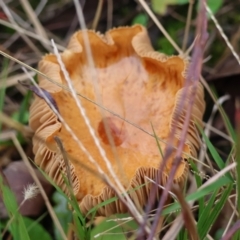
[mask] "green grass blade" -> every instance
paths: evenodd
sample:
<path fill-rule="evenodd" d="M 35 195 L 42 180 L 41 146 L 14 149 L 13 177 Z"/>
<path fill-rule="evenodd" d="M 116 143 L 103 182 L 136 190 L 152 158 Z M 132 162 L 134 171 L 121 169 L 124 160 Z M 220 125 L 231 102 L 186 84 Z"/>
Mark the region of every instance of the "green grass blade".
<path fill-rule="evenodd" d="M 188 234 L 185 228 L 182 228 L 179 233 L 177 237 L 177 240 L 188 240 Z"/>
<path fill-rule="evenodd" d="M 196 181 L 197 187 L 198 188 L 200 188 L 202 185 L 202 180 L 199 173 L 198 169 L 194 162 L 191 159 L 189 162 L 191 167 L 194 172 L 194 176 Z M 198 199 L 199 209 L 199 214 L 203 211 L 204 207 L 204 199 L 203 197 Z"/>
<path fill-rule="evenodd" d="M 5 84 L 6 86 L 6 81 L 8 73 L 8 61 L 9 63 L 8 59 L 4 58 L 3 65 L 1 70 L 0 79 L 2 87 L 0 89 L 0 112 L 4 111 L 3 110 L 5 95 L 6 89 Z M 2 124 L 0 120 L 0 133 L 2 129 Z"/>
<path fill-rule="evenodd" d="M 154 135 L 158 148 L 160 153 L 163 159 L 163 152 L 161 148 L 161 146 L 159 142 L 158 136 L 156 134 L 153 126 L 151 122 L 151 125 Z"/>
<path fill-rule="evenodd" d="M 209 219 L 209 215 L 211 214 L 211 210 L 216 199 L 217 193 L 218 195 L 218 190 L 216 191 L 214 191 L 208 202 L 205 203 L 205 207 L 200 216 L 199 217 L 197 225 L 198 231 L 200 235 L 200 239 L 203 239 L 203 237 L 202 235 L 206 232 L 203 230 L 208 228 L 204 226 L 207 224 L 206 223 Z"/>
<path fill-rule="evenodd" d="M 240 100 L 238 99 L 236 99 L 236 110 L 235 114 L 236 130 L 236 138 L 235 142 L 236 146 L 236 164 L 237 162 L 236 171 L 236 182 L 237 200 L 237 209 L 239 214 L 240 212 L 240 163 L 239 165 L 240 161 Z M 235 233 L 236 238 L 240 236 L 240 231 L 238 230 L 236 234 Z"/>
<path fill-rule="evenodd" d="M 233 182 L 228 178 L 224 177 L 222 177 L 208 186 L 195 192 L 191 194 L 186 197 L 186 201 L 196 201 L 201 198 L 205 197 L 206 195 L 210 194 L 221 187 Z M 180 204 L 176 203 L 175 203 L 167 207 L 163 210 L 162 215 L 166 215 L 180 210 L 181 209 Z"/>
<path fill-rule="evenodd" d="M 2 198 L 7 211 L 10 218 L 9 226 L 9 230 L 12 235 L 14 239 L 25 240 L 30 240 L 27 230 L 22 217 L 19 212 L 18 207 L 18 205 L 15 196 L 11 190 L 3 183 L 3 179 L 0 174 L 0 186 Z"/>
<path fill-rule="evenodd" d="M 69 185 L 67 178 L 63 175 L 64 180 L 67 185 L 70 192 L 71 197 L 70 198 L 64 193 L 60 187 L 56 185 L 52 179 L 40 168 L 33 162 L 38 169 L 43 175 L 56 189 L 61 195 L 65 197 L 69 205 L 71 206 L 72 210 L 73 218 L 76 228 L 75 227 L 76 232 L 75 232 L 77 236 L 78 234 L 79 239 L 87 239 L 86 237 L 88 234 L 88 230 L 86 224 L 85 216 L 81 213 L 76 197 L 74 197 L 70 186 Z"/>
<path fill-rule="evenodd" d="M 204 227 L 199 230 L 200 239 L 204 239 L 209 231 L 211 227 L 216 220 L 220 213 L 228 198 L 232 190 L 232 184 L 230 184 L 222 193 L 220 199 L 217 200 L 215 204 L 212 208 L 210 212 L 208 214 L 208 218 L 206 218 L 204 225 Z"/>
<path fill-rule="evenodd" d="M 19 237 L 15 238 L 17 239 L 24 240 L 30 240 L 30 238 L 25 224 L 23 218 L 19 213 L 17 219 L 16 223 L 18 226 L 19 233 Z"/>
<path fill-rule="evenodd" d="M 198 128 L 202 135 L 207 146 L 207 147 L 209 150 L 214 160 L 218 166 L 221 171 L 226 165 L 225 162 L 224 162 L 215 148 L 209 139 L 204 132 L 199 126 Z M 228 173 L 226 173 L 226 176 L 231 179 L 232 179 L 231 175 Z"/>
<path fill-rule="evenodd" d="M 203 131 L 199 128 L 200 131 L 207 146 L 207 147 L 209 150 L 212 156 L 219 168 L 219 169 L 223 169 L 225 166 L 225 164 L 220 156 L 213 145 L 210 141 L 208 137 L 205 135 L 204 131 Z"/>
<path fill-rule="evenodd" d="M 224 124 L 229 134 L 232 138 L 235 142 L 236 140 L 236 134 L 234 129 L 226 113 L 225 112 L 225 111 L 221 105 L 219 104 L 218 106 L 220 114 L 221 114 Z M 217 92 L 213 86 L 211 86 L 211 90 L 212 90 L 210 94 L 213 98 L 213 100 L 216 104 L 218 97 L 216 93 Z"/>
<path fill-rule="evenodd" d="M 29 109 L 28 111 L 29 107 L 30 101 L 32 97 L 32 92 L 30 91 L 28 91 L 24 98 L 22 104 L 21 102 L 20 108 L 18 112 L 18 116 L 17 121 L 23 124 L 25 124 L 28 122 L 26 121 L 29 117 Z"/>
<path fill-rule="evenodd" d="M 29 219 L 31 218 L 23 217 L 23 219 L 24 223 L 27 228 L 27 229 L 30 239 L 38 239 L 40 235 L 41 236 L 41 240 L 51 240 L 52 238 L 48 232 L 35 220 Z"/>
<path fill-rule="evenodd" d="M 67 233 L 69 226 L 69 224 L 72 220 L 72 213 L 69 209 L 68 204 L 68 202 L 65 196 L 64 196 L 60 193 L 57 191 L 55 191 L 52 197 L 54 204 L 53 208 L 56 215 L 65 233 Z M 56 240 L 61 240 L 62 238 L 60 231 L 56 228 L 54 228 L 54 233 Z"/>

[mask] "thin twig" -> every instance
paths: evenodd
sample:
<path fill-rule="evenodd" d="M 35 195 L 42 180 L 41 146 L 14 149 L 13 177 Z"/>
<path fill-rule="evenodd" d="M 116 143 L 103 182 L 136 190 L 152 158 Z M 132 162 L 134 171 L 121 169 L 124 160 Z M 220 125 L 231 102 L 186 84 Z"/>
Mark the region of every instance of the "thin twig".
<path fill-rule="evenodd" d="M 32 32 L 24 29 L 17 25 L 12 23 L 10 23 L 1 19 L 0 20 L 0 24 L 1 24 L 12 29 L 16 30 L 20 35 L 20 36 L 24 34 L 25 35 L 37 40 L 41 42 L 50 46 L 51 46 L 51 45 L 50 41 L 49 41 L 45 39 L 40 36 L 39 36 Z M 64 51 L 65 49 L 66 48 L 58 44 L 56 44 L 59 50 Z M 42 56 L 42 53 L 39 52 L 40 56 Z"/>
<path fill-rule="evenodd" d="M 202 84 L 207 91 L 217 107 L 218 107 L 218 110 L 223 118 L 224 118 L 225 114 L 224 115 L 224 111 L 221 105 L 219 104 L 218 103 L 217 99 L 214 94 L 211 90 L 209 86 L 205 80 L 202 76 L 200 76 L 200 80 Z M 228 127 L 227 130 L 229 134 L 229 135 L 232 139 L 231 135 L 232 137 L 231 132 L 230 134 Z M 231 142 L 234 143 L 234 142 L 233 138 Z"/>
<path fill-rule="evenodd" d="M 18 32 L 17 32 L 13 34 L 7 39 L 8 40 L 3 43 L 3 45 L 7 50 L 19 37 L 19 36 Z M 37 6 L 35 10 L 35 11 L 36 16 L 40 16 L 39 15 L 42 11 L 47 2 L 47 0 L 41 0 Z M 27 29 L 32 25 L 27 21 L 28 22 L 24 22 L 24 28 Z M 15 13 L 17 12 L 14 12 L 14 14 L 15 16 L 16 14 L 19 19 L 21 18 Z"/>
<path fill-rule="evenodd" d="M 18 29 L 18 25 L 12 16 L 12 15 L 7 6 L 4 2 L 4 1 L 1 0 L 0 3 L 1 6 L 5 13 L 8 17 L 8 18 L 12 25 Z M 41 52 L 39 50 L 33 43 L 26 35 L 22 34 L 22 32 L 18 31 L 19 34 L 22 38 L 35 53 L 39 55 L 37 56 L 41 56 Z M 0 18 L 1 22 L 3 21 Z"/>
<path fill-rule="evenodd" d="M 240 220 L 238 220 L 230 229 L 221 240 L 228 240 L 233 239 L 234 234 L 240 229 Z"/>
<path fill-rule="evenodd" d="M 97 9 L 95 15 L 92 25 L 92 29 L 97 29 L 97 26 L 101 15 L 103 4 L 103 0 L 99 0 L 98 3 Z"/>
<path fill-rule="evenodd" d="M 164 35 L 167 39 L 172 45 L 179 54 L 182 55 L 183 53 L 183 52 L 171 37 L 160 22 L 158 20 L 147 4 L 144 0 L 138 0 L 139 2 L 151 18 L 156 25 Z"/>
<path fill-rule="evenodd" d="M 37 17 L 30 4 L 29 1 L 25 0 L 20 0 L 22 4 L 22 6 L 27 14 L 28 18 L 32 23 L 35 28 L 38 37 L 42 36 L 41 37 L 44 39 L 49 42 L 47 34 L 45 30 Z M 51 50 L 49 46 L 46 44 L 43 45 L 50 51 Z"/>
<path fill-rule="evenodd" d="M 12 140 L 20 155 L 23 160 L 29 171 L 29 172 L 37 185 L 42 196 L 48 209 L 49 213 L 50 214 L 60 233 L 62 238 L 65 240 L 67 240 L 67 238 L 56 215 L 46 194 L 42 185 L 27 158 L 22 147 L 18 141 L 15 134 L 12 134 Z"/>
<path fill-rule="evenodd" d="M 32 136 L 33 134 L 32 130 L 28 127 L 24 125 L 19 122 L 18 122 L 7 116 L 4 112 L 0 112 L 0 122 L 6 124 L 7 126 L 12 128 L 18 131 L 24 135 L 22 136 L 28 137 L 28 138 Z"/>
<path fill-rule="evenodd" d="M 206 8 L 209 14 L 220 34 L 223 38 L 228 47 L 237 61 L 240 66 L 240 58 L 239 56 L 234 49 L 232 45 L 229 41 L 228 38 L 224 32 L 222 28 L 213 14 L 211 10 L 206 4 L 205 2 L 205 4 Z"/>
<path fill-rule="evenodd" d="M 107 30 L 111 29 L 112 27 L 113 10 L 113 0 L 107 0 Z"/>
<path fill-rule="evenodd" d="M 205 124 L 205 128 L 204 132 L 205 134 L 209 139 L 210 135 L 210 126 L 212 126 L 212 123 L 215 115 L 217 111 L 218 110 L 217 105 L 218 104 L 221 105 L 227 100 L 231 97 L 228 95 L 224 95 L 224 96 L 218 99 L 217 104 L 215 104 L 214 104 L 211 115 L 210 116 L 206 125 Z M 205 142 L 203 142 L 199 155 L 199 159 L 200 161 L 204 161 L 204 159 L 207 147 Z M 202 166 L 202 165 L 198 164 L 198 168 L 201 172 Z"/>
<path fill-rule="evenodd" d="M 204 188 L 205 188 L 210 185 L 214 182 L 215 182 L 220 178 L 226 174 L 228 172 L 236 167 L 236 162 L 233 163 L 224 168 L 220 171 L 217 173 L 206 182 L 202 185 L 201 186 L 198 190 L 200 190 Z"/>
<path fill-rule="evenodd" d="M 191 22 L 193 8 L 194 0 L 189 0 L 189 4 L 187 18 L 185 30 L 184 35 L 182 47 L 182 50 L 184 53 L 187 46 L 187 44 L 189 33 Z"/>

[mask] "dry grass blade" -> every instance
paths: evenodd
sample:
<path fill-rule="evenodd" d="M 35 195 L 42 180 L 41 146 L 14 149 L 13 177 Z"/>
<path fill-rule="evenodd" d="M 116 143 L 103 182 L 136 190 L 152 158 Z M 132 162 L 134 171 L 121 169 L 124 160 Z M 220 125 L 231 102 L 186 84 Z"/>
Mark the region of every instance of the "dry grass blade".
<path fill-rule="evenodd" d="M 211 125 L 207 124 L 209 123 L 204 123 L 204 125 L 207 129 L 211 130 L 209 131 L 215 133 L 220 136 L 224 139 L 225 139 L 231 143 L 233 144 L 234 142 L 231 137 L 228 137 L 230 136 L 220 130 L 216 128 Z"/>
<path fill-rule="evenodd" d="M 210 131 L 214 117 L 216 113 L 218 110 L 218 104 L 221 105 L 227 100 L 229 99 L 229 96 L 227 95 L 222 97 L 217 100 L 217 104 L 216 102 L 213 107 L 212 112 L 207 123 L 206 125 L 205 123 L 205 131 L 204 129 L 205 134 L 209 139 L 210 135 Z M 204 162 L 205 158 L 206 153 L 207 155 L 206 149 L 207 149 L 206 145 L 203 140 L 203 142 L 202 147 L 199 154 L 199 160 L 202 162 Z M 209 160 L 210 159 L 206 158 L 210 167 L 212 171 L 213 172 L 214 172 L 212 164 Z M 198 163 L 198 168 L 201 172 L 203 165 L 202 165 Z M 220 136 L 221 136 L 225 137 L 221 131 L 219 135 Z M 231 140 L 232 139 L 227 136 L 226 136 L 229 141 L 232 142 Z"/>
<path fill-rule="evenodd" d="M 0 4 L 5 13 L 8 17 L 8 18 L 12 25 L 16 27 L 18 30 L 18 25 L 17 23 L 14 19 L 9 9 L 5 3 L 3 2 L 5 1 L 0 1 Z M 19 34 L 22 38 L 33 51 L 39 56 L 41 56 L 41 53 L 38 49 L 33 43 L 26 35 L 21 32 L 19 32 Z"/>
<path fill-rule="evenodd" d="M 198 235 L 194 218 L 190 208 L 189 207 L 183 196 L 182 192 L 179 191 L 179 189 L 173 189 L 173 192 L 177 195 L 179 203 L 181 204 L 182 212 L 182 214 L 185 226 L 187 229 L 191 240 L 197 240 L 199 239 Z"/>
<path fill-rule="evenodd" d="M 240 58 L 239 56 L 234 49 L 232 45 L 229 41 L 228 38 L 224 32 L 222 28 L 213 14 L 211 10 L 207 5 L 206 3 L 205 5 L 207 10 L 210 15 L 210 16 L 218 30 L 219 30 L 219 32 L 223 38 L 227 45 L 230 50 L 237 61 L 240 66 Z"/>
<path fill-rule="evenodd" d="M 131 217 L 127 217 L 129 218 L 121 218 L 111 219 L 107 221 L 110 222 L 112 221 L 117 222 L 121 222 L 119 223 L 115 226 L 108 229 L 102 232 L 95 235 L 94 238 L 96 239 L 100 237 L 105 237 L 103 236 L 107 234 L 111 231 L 124 225 L 129 222 L 133 220 L 133 218 Z M 131 232 L 126 232 L 129 233 Z"/>
<path fill-rule="evenodd" d="M 225 115 L 224 112 L 223 108 L 221 106 L 218 102 L 216 97 L 214 95 L 205 79 L 201 76 L 200 75 L 200 80 L 202 84 L 207 91 L 211 98 L 214 102 L 218 109 L 218 110 L 223 117 Z M 230 138 L 231 136 L 232 138 L 231 132 L 230 134 L 228 127 L 227 130 Z M 234 143 L 234 142 L 233 138 L 231 142 Z"/>
<path fill-rule="evenodd" d="M 233 239 L 234 234 L 240 229 L 240 220 L 238 220 L 230 229 L 222 238 L 221 240 L 229 240 Z"/>
<path fill-rule="evenodd" d="M 237 216 L 236 211 L 233 211 L 232 215 L 231 216 L 225 229 L 222 236 L 224 237 L 229 230 L 233 224 L 234 218 L 236 213 Z"/>
<path fill-rule="evenodd" d="M 112 24 L 113 12 L 113 0 L 108 0 L 107 3 L 108 4 L 107 9 L 107 29 L 108 29 L 112 28 Z"/>
<path fill-rule="evenodd" d="M 176 237 L 183 226 L 183 222 L 182 215 L 180 215 L 176 217 L 170 228 L 163 237 L 162 240 L 176 239 Z"/>
<path fill-rule="evenodd" d="M 25 76 L 27 75 L 23 73 L 24 74 L 18 74 L 7 78 L 6 82 L 0 82 L 0 89 L 2 88 L 6 88 L 14 86 L 19 82 L 17 81 L 23 81 L 29 79 Z M 33 77 L 36 74 L 33 72 L 28 73 Z"/>
<path fill-rule="evenodd" d="M 9 117 L 5 114 L 2 112 L 0 112 L 0 122 L 6 124 L 7 126 L 12 128 L 18 131 L 24 135 L 22 136 L 28 137 L 28 138 L 32 136 L 33 134 L 32 130 L 28 127 L 16 121 Z"/>
<path fill-rule="evenodd" d="M 67 240 L 67 238 L 56 215 L 46 194 L 36 174 L 33 169 L 33 168 L 29 162 L 29 161 L 23 149 L 15 135 L 16 134 L 12 134 L 11 136 L 12 140 L 20 155 L 27 167 L 29 171 L 29 172 L 37 185 L 42 196 L 44 200 L 50 214 L 54 222 L 60 233 L 62 238 L 65 240 Z"/>
<path fill-rule="evenodd" d="M 39 36 L 32 32 L 22 28 L 19 26 L 8 22 L 1 19 L 0 20 L 0 24 L 4 26 L 8 27 L 17 31 L 20 35 L 23 34 L 39 41 L 45 45 L 51 46 L 51 44 L 47 39 L 43 38 L 40 36 Z M 65 48 L 62 46 L 58 44 L 56 44 L 59 50 L 63 51 Z M 42 56 L 42 53 L 39 52 L 41 56 Z"/>
<path fill-rule="evenodd" d="M 153 21 L 160 30 L 172 45 L 180 55 L 183 55 L 183 52 L 178 46 L 168 33 L 162 25 L 158 20 L 147 4 L 144 0 L 138 0 L 139 2 L 148 14 L 152 19 Z"/>
<path fill-rule="evenodd" d="M 41 24 L 38 18 L 32 8 L 29 2 L 29 1 L 24 0 L 20 0 L 22 4 L 22 5 L 26 12 L 29 18 L 29 19 L 32 23 L 35 28 L 37 35 L 44 39 L 45 39 L 49 42 L 47 34 L 45 30 Z M 45 46 L 50 52 L 50 48 L 49 46 L 45 44 Z"/>
<path fill-rule="evenodd" d="M 96 29 L 101 15 L 103 4 L 103 0 L 99 0 L 97 8 L 94 19 L 92 25 L 92 29 Z"/>
<path fill-rule="evenodd" d="M 187 229 L 190 237 L 189 239 L 193 240 L 197 240 L 199 239 L 196 227 L 194 218 L 190 208 L 185 200 L 182 192 L 175 186 L 173 186 L 172 190 L 173 192 L 177 197 L 179 204 L 180 202 L 182 213 L 182 218 L 184 222 L 185 226 Z"/>
<path fill-rule="evenodd" d="M 214 182 L 216 181 L 223 176 L 228 172 L 236 167 L 236 162 L 235 162 L 233 163 L 232 163 L 226 167 L 222 169 L 222 170 L 217 173 L 211 178 L 200 187 L 199 190 L 204 188 L 208 186 Z"/>

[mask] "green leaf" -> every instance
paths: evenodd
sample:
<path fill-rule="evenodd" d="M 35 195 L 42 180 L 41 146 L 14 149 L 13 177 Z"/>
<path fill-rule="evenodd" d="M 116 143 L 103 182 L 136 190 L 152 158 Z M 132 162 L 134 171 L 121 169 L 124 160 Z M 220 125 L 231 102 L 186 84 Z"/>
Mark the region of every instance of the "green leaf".
<path fill-rule="evenodd" d="M 173 47 L 169 41 L 164 37 L 160 37 L 157 41 L 157 44 L 159 47 L 157 50 L 162 53 L 166 53 L 165 54 L 170 56 L 174 54 L 175 51 Z"/>
<path fill-rule="evenodd" d="M 223 0 L 208 0 L 207 2 L 208 6 L 211 10 L 213 13 L 214 14 L 220 9 L 223 4 Z"/>
<path fill-rule="evenodd" d="M 155 12 L 159 14 L 164 14 L 166 12 L 167 8 L 168 5 L 185 4 L 189 2 L 188 0 L 151 0 L 152 7 Z"/>
<path fill-rule="evenodd" d="M 53 195 L 53 200 L 55 204 L 54 209 L 54 213 L 55 211 L 56 215 L 58 218 L 65 233 L 67 233 L 68 229 L 69 222 L 71 222 L 72 216 L 71 212 L 70 211 L 67 206 L 68 202 L 65 196 L 64 196 L 60 193 L 56 191 Z M 56 239 L 61 239 L 62 237 L 58 229 L 56 228 L 54 228 L 55 235 Z"/>
<path fill-rule="evenodd" d="M 30 239 L 38 239 L 40 238 L 42 240 L 51 240 L 52 238 L 48 232 L 35 220 L 29 219 L 31 218 L 24 217 L 23 219 L 24 223 L 27 228 L 27 229 Z"/>
<path fill-rule="evenodd" d="M 144 13 L 142 13 L 138 14 L 134 19 L 133 18 L 132 25 L 136 24 L 140 24 L 144 26 L 147 26 L 148 20 L 149 19 L 148 15 Z"/>

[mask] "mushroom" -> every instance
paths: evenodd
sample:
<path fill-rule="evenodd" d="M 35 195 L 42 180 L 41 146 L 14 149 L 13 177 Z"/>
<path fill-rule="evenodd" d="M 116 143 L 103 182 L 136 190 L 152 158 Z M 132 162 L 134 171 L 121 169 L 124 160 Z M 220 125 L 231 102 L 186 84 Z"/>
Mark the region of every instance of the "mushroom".
<path fill-rule="evenodd" d="M 152 185 L 148 183 L 147 177 L 154 180 L 158 179 L 158 184 L 165 185 L 173 164 L 174 154 L 170 156 L 160 178 L 157 178 L 162 157 L 154 137 L 150 134 L 153 127 L 156 134 L 160 139 L 159 143 L 163 154 L 169 141 L 169 135 L 172 129 L 176 130 L 172 143 L 174 147 L 178 147 L 186 113 L 187 97 L 184 107 L 180 109 L 180 100 L 183 96 L 187 63 L 181 56 L 168 56 L 153 50 L 146 29 L 142 26 L 136 25 L 131 27 L 123 27 L 110 30 L 104 35 L 91 31 L 86 31 L 89 41 L 94 67 L 94 74 L 85 49 L 83 31 L 78 31 L 73 35 L 67 48 L 61 55 L 62 60 L 68 72 L 75 90 L 85 98 L 78 96 L 89 120 L 97 135 L 109 161 L 119 180 L 138 208 L 143 208 L 147 203 Z M 96 167 L 88 158 L 70 134 L 49 105 L 43 99 L 36 96 L 30 109 L 30 125 L 35 133 L 33 140 L 33 149 L 35 156 L 35 162 L 60 186 L 66 190 L 66 185 L 62 176 L 66 169 L 64 160 L 54 140 L 55 135 L 60 138 L 68 157 L 73 189 L 81 210 L 85 214 L 96 205 L 106 200 L 116 196 L 115 191 L 96 175 L 89 172 L 82 164 L 96 171 Z M 57 83 L 57 85 L 39 75 L 39 87 L 47 91 L 57 106 L 60 114 L 84 146 L 101 167 L 107 176 L 113 181 L 107 167 L 100 154 L 79 110 L 75 100 L 71 93 L 65 89 L 68 85 L 55 55 L 49 53 L 39 62 L 39 70 Z M 174 182 L 182 188 L 187 177 L 188 171 L 188 164 L 186 160 L 191 156 L 196 157 L 199 144 L 195 123 L 202 124 L 202 116 L 205 108 L 203 88 L 201 84 L 198 84 L 194 103 L 183 151 L 182 158 L 174 177 Z M 117 200 L 97 209 L 97 215 L 106 216 L 117 213 L 128 212 L 126 207 L 121 201 Z M 179 112 L 179 117 L 177 121 L 174 116 Z M 161 189 L 156 196 L 160 199 Z M 59 84 L 66 86 L 63 89 Z"/>

